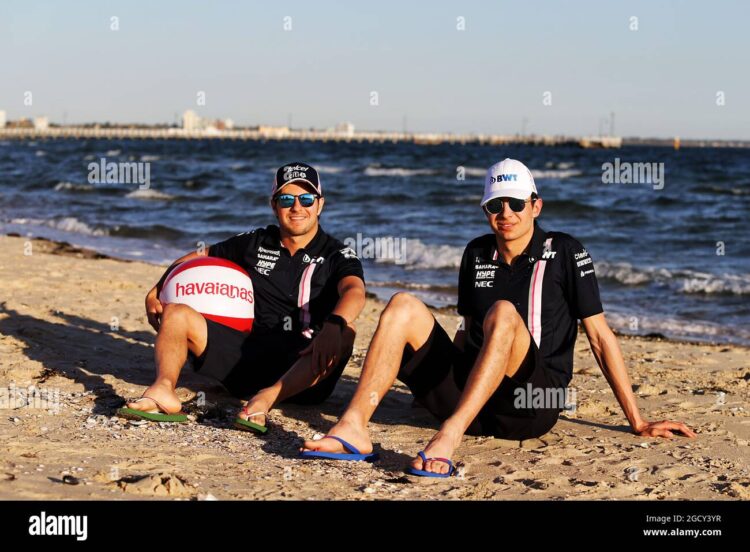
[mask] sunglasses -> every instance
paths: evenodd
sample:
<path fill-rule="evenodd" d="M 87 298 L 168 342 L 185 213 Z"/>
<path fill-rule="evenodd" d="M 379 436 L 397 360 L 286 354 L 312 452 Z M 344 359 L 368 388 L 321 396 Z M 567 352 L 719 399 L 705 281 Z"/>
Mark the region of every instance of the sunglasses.
<path fill-rule="evenodd" d="M 534 200 L 531 199 L 524 200 L 513 198 L 494 198 L 485 203 L 483 207 L 486 212 L 490 214 L 499 214 L 503 212 L 505 203 L 507 202 L 511 210 L 515 212 L 522 212 L 525 208 L 525 204 Z"/>
<path fill-rule="evenodd" d="M 302 207 L 311 207 L 319 196 L 312 193 L 304 193 L 299 195 L 285 194 L 279 194 L 273 198 L 277 205 L 283 208 L 291 208 L 294 204 L 295 198 L 299 198 L 299 202 Z"/>

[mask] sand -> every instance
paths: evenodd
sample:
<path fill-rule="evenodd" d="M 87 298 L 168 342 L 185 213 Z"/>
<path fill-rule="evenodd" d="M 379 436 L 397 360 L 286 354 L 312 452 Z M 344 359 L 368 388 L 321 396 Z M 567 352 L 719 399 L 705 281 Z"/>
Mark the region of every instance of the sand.
<path fill-rule="evenodd" d="M 270 435 L 259 437 L 232 429 L 231 420 L 241 404 L 213 382 L 185 369 L 178 392 L 192 418 L 189 424 L 174 425 L 128 422 L 113 416 L 123 397 L 137 396 L 152 382 L 154 333 L 146 321 L 142 299 L 163 271 L 163 267 L 112 259 L 47 241 L 0 235 L 0 283 L 0 387 L 6 400 L 13 390 L 34 386 L 41 392 L 32 403 L 4 400 L 0 415 L 0 499 L 346 499 L 490 499 L 692 499 L 750 499 L 750 418 L 748 348 L 730 345 L 700 344 L 621 336 L 621 343 L 642 413 L 647 420 L 670 419 L 682 420 L 698 433 L 698 438 L 651 439 L 634 436 L 581 335 L 576 346 L 574 380 L 577 405 L 544 437 L 521 442 L 467 436 L 454 458 L 463 463 L 459 477 L 443 480 L 407 477 L 402 470 L 438 427 L 426 410 L 412 407 L 411 393 L 400 384 L 386 397 L 371 424 L 373 440 L 381 450 L 381 462 L 374 464 L 298 460 L 297 451 L 303 439 L 327 430 L 342 411 L 352 392 L 383 303 L 370 298 L 359 320 L 355 352 L 332 397 L 321 407 L 285 406 L 272 412 Z M 451 334 L 458 321 L 454 312 L 440 311 L 435 315 Z"/>

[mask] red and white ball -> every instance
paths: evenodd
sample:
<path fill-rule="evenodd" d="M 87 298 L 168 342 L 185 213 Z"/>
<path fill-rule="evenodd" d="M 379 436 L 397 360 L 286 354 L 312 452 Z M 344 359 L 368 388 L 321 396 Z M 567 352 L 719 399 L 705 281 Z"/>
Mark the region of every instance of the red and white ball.
<path fill-rule="evenodd" d="M 174 303 L 187 304 L 206 318 L 243 332 L 250 332 L 254 321 L 254 298 L 252 282 L 247 272 L 236 264 L 224 259 L 213 257 L 201 257 L 181 263 L 170 272 L 160 292 L 159 299 L 163 305 Z"/>

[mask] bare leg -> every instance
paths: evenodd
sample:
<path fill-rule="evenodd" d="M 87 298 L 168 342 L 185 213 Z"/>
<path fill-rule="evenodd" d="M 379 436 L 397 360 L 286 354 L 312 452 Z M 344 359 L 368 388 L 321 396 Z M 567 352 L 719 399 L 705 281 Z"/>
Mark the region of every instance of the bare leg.
<path fill-rule="evenodd" d="M 290 369 L 273 385 L 259 391 L 250 399 L 242 410 L 239 417 L 265 426 L 265 414 L 248 417 L 249 413 L 262 412 L 267 413 L 277 404 L 315 385 L 330 375 L 332 369 L 322 375 L 315 374 L 311 368 L 312 354 L 306 354 L 298 359 Z M 353 326 L 349 325 L 342 334 L 342 343 L 339 358 L 350 355 L 356 334 Z"/>
<path fill-rule="evenodd" d="M 530 336 L 523 321 L 512 303 L 505 301 L 498 301 L 489 310 L 483 323 L 484 341 L 453 415 L 443 422 L 440 429 L 433 437 L 425 450 L 425 456 L 432 457 L 451 458 L 455 450 L 459 446 L 465 432 L 498 387 L 505 376 L 512 376 L 517 372 L 526 356 L 530 343 Z M 437 473 L 447 473 L 449 469 L 447 463 L 436 461 L 424 462 L 418 457 L 411 462 L 413 467 Z"/>
<path fill-rule="evenodd" d="M 372 452 L 372 445 L 366 427 L 378 404 L 392 386 L 400 368 L 404 348 L 407 344 L 417 351 L 427 341 L 435 321 L 428 308 L 415 297 L 406 293 L 397 293 L 391 299 L 381 315 L 377 328 L 370 345 L 355 393 L 340 421 L 328 433 L 340 437 L 352 444 L 364 453 Z M 306 441 L 302 450 L 316 450 L 332 452 L 344 452 L 341 444 L 331 438 L 318 441 Z"/>
<path fill-rule="evenodd" d="M 175 392 L 178 378 L 187 358 L 188 349 L 198 357 L 205 350 L 207 342 L 207 325 L 203 316 L 189 306 L 181 304 L 168 304 L 164 308 L 161 318 L 161 322 L 155 345 L 156 380 L 144 393 L 144 397 L 152 397 L 171 413 L 180 412 L 181 404 Z M 153 400 L 145 400 L 128 403 L 128 407 L 137 410 L 156 411 L 157 407 Z"/>

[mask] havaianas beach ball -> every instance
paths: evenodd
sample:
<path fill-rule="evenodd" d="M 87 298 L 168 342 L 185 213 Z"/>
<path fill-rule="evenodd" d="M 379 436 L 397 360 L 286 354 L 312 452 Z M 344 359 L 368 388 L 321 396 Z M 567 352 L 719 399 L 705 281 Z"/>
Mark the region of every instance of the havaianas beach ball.
<path fill-rule="evenodd" d="M 228 260 L 214 257 L 200 257 L 183 262 L 172 269 L 164 283 L 158 299 L 163 305 L 174 303 L 187 304 L 208 319 L 243 332 L 251 332 L 254 318 L 254 299 L 252 282 L 247 272 L 236 264 Z"/>

